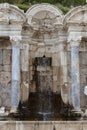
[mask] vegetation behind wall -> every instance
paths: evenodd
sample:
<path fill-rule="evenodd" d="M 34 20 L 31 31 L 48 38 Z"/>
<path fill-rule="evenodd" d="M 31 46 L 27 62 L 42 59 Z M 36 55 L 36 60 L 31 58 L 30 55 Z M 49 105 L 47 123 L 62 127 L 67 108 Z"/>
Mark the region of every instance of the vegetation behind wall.
<path fill-rule="evenodd" d="M 29 7 L 34 4 L 41 3 L 48 3 L 53 4 L 62 10 L 64 14 L 68 12 L 69 11 L 71 7 L 76 6 L 82 5 L 86 4 L 86 0 L 13 0 L 15 1 L 9 0 L 0 0 L 0 3 L 4 3 L 5 2 L 16 5 L 17 6 L 22 9 L 26 12 Z"/>

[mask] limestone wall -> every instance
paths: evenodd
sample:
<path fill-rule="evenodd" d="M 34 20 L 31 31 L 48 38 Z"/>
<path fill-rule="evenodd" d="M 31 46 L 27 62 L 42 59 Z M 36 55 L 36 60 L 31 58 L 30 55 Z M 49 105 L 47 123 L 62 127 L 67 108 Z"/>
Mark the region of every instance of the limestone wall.
<path fill-rule="evenodd" d="M 12 54 L 11 47 L 11 42 L 10 44 L 9 40 L 1 39 L 0 44 L 0 97 L 2 101 L 2 105 L 1 103 L 0 105 L 10 106 L 11 104 L 11 56 L 12 58 L 11 52 Z"/>

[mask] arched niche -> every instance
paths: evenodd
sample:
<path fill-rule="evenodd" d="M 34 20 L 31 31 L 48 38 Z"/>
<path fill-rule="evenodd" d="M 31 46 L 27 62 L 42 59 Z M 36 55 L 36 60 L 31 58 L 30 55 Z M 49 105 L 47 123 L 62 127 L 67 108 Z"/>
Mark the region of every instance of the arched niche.
<path fill-rule="evenodd" d="M 60 10 L 54 6 L 46 3 L 41 3 L 43 4 L 37 4 L 28 9 L 28 11 L 26 13 L 27 18 L 29 26 L 30 25 L 32 25 L 40 21 L 45 19 L 46 18 L 47 19 L 48 17 L 51 21 L 54 20 L 54 24 L 62 24 L 63 15 L 62 14 L 61 10 Z"/>
<path fill-rule="evenodd" d="M 83 6 L 79 6 L 74 8 L 66 14 L 63 22 L 65 24 L 76 24 L 80 25 L 87 24 L 87 5 Z"/>
<path fill-rule="evenodd" d="M 22 24 L 26 21 L 26 17 L 23 11 L 23 10 L 20 9 L 16 6 L 6 3 L 2 3 L 1 5 L 0 3 L 0 24 L 4 25 L 4 24 L 8 25 L 9 24 Z"/>

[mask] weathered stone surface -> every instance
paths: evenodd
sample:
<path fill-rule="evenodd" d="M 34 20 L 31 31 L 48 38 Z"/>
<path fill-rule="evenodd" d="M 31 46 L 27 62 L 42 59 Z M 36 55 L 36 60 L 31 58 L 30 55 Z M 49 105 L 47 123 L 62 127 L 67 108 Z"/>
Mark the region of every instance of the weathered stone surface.
<path fill-rule="evenodd" d="M 23 102 L 27 101 L 29 96 L 29 83 L 25 82 L 22 82 L 21 89 L 21 94 L 20 98 L 21 96 L 20 100 Z"/>
<path fill-rule="evenodd" d="M 10 130 L 26 130 L 24 129 L 29 130 L 45 130 L 43 129 L 49 130 L 53 129 L 60 130 L 82 130 L 80 129 L 85 130 L 87 126 L 87 124 L 86 126 L 87 122 L 85 121 L 78 121 L 80 122 L 76 121 L 55 121 L 57 122 L 53 121 L 44 122 L 46 121 L 43 122 L 39 121 L 28 122 L 30 121 L 23 121 L 25 122 L 21 121 L 7 121 L 9 122 L 5 121 L 1 121 L 0 124 L 0 130 L 7 130 L 5 129 Z"/>
<path fill-rule="evenodd" d="M 29 78 L 30 80 L 29 76 L 29 72 L 25 71 L 23 71 L 21 77 L 22 75 L 21 79 L 22 83 L 21 81 L 21 101 L 23 101 L 23 102 L 27 100 L 29 95 Z"/>
<path fill-rule="evenodd" d="M 0 42 L 0 49 L 11 49 L 11 42 L 7 39 L 3 38 Z"/>
<path fill-rule="evenodd" d="M 2 100 L 2 104 L 3 106 L 7 106 L 10 107 L 11 105 L 11 82 L 10 82 L 7 84 L 3 83 L 5 84 L 0 84 L 0 95 Z"/>
<path fill-rule="evenodd" d="M 14 46 L 12 49 L 12 84 L 11 88 L 12 86 L 11 100 L 11 107 L 18 107 L 20 98 L 20 49 L 18 47 Z"/>
<path fill-rule="evenodd" d="M 0 73 L 3 69 L 3 65 L 0 65 Z"/>
<path fill-rule="evenodd" d="M 13 66 L 9 65 L 3 65 L 2 67 L 2 71 L 9 72 L 11 73 L 11 67 Z"/>
<path fill-rule="evenodd" d="M 79 50 L 78 46 L 74 45 L 76 46 L 72 45 L 71 46 L 71 78 L 72 82 L 71 89 L 72 97 L 72 101 L 74 109 L 80 109 L 80 81 L 79 66 Z"/>
<path fill-rule="evenodd" d="M 58 83 L 53 81 L 53 85 L 52 89 L 54 93 L 57 92 L 58 92 Z"/>
<path fill-rule="evenodd" d="M 11 50 L 3 50 L 3 64 L 9 65 L 10 63 L 11 65 Z"/>
<path fill-rule="evenodd" d="M 2 98 L 0 96 L 0 108 L 2 105 Z"/>
<path fill-rule="evenodd" d="M 52 66 L 56 66 L 54 67 L 59 66 L 58 55 L 59 54 L 55 53 L 52 55 Z"/>
<path fill-rule="evenodd" d="M 54 75 L 53 77 L 53 81 L 57 81 L 57 75 Z"/>
<path fill-rule="evenodd" d="M 0 73 L 0 77 L 1 83 L 8 84 L 10 81 L 11 83 L 11 72 L 7 72 L 3 71 Z"/>
<path fill-rule="evenodd" d="M 0 4 L 0 85 L 1 83 L 0 92 L 2 100 L 2 104 L 7 105 L 9 104 L 11 97 L 10 98 L 11 89 L 13 89 L 9 86 L 11 85 L 11 80 L 13 83 L 14 89 L 12 90 L 14 94 L 19 94 L 14 98 L 19 98 L 20 88 L 20 83 L 22 87 L 22 89 L 21 87 L 23 93 L 22 94 L 23 100 L 26 100 L 28 96 L 28 85 L 30 91 L 35 92 L 36 90 L 36 86 L 34 77 L 35 71 L 34 61 L 35 57 L 41 57 L 44 55 L 47 57 L 51 57 L 52 59 L 52 66 L 45 68 L 47 69 L 45 70 L 50 72 L 52 76 L 52 89 L 55 93 L 57 91 L 57 87 L 63 85 L 66 81 L 67 83 L 69 88 L 73 88 L 69 90 L 69 97 L 70 97 L 72 93 L 73 100 L 77 101 L 75 102 L 74 102 L 77 106 L 77 102 L 80 104 L 79 99 L 81 99 L 81 107 L 85 107 L 87 103 L 86 98 L 83 93 L 84 86 L 87 85 L 87 29 L 87 11 L 86 6 L 76 8 L 71 11 L 64 17 L 59 9 L 57 9 L 53 6 L 48 4 L 41 4 L 35 5 L 28 10 L 26 14 L 26 17 L 25 15 L 21 10 L 12 5 L 7 4 L 7 3 Z M 81 43 L 82 44 L 78 45 L 78 49 L 74 47 L 73 49 L 70 44 L 74 39 L 74 45 L 78 44 L 80 41 Z M 44 69 L 40 67 L 37 67 L 37 71 L 44 71 Z M 81 63 L 78 63 L 78 58 L 79 56 L 80 62 Z M 16 45 L 16 48 L 13 47 Z M 21 68 L 21 72 L 20 74 L 20 70 Z M 21 76 L 21 80 L 20 82 L 20 78 Z M 80 90 L 78 94 L 77 92 Z M 80 96 L 77 95 L 79 95 L 80 92 Z M 75 100 L 78 99 L 78 101 Z M 21 54 L 20 52 L 21 49 Z M 16 92 L 19 91 L 18 93 Z M 61 129 L 63 128 L 58 128 Z M 78 52 L 78 56 L 77 55 Z"/>
<path fill-rule="evenodd" d="M 21 70 L 24 71 L 28 71 L 29 69 L 29 51 L 26 47 L 26 49 L 21 51 Z"/>
<path fill-rule="evenodd" d="M 0 51 L 0 64 L 2 64 L 3 58 L 2 48 Z"/>

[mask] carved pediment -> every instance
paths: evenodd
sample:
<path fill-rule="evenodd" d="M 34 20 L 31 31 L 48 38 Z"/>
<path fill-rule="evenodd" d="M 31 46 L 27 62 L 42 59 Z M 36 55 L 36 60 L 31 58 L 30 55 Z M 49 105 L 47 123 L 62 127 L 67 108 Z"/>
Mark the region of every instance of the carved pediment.
<path fill-rule="evenodd" d="M 4 4 L 0 4 L 0 24 L 22 24 L 26 21 L 26 17 L 22 10 L 21 10 L 17 7 L 12 5 L 6 4 L 8 3 L 2 3 Z"/>

